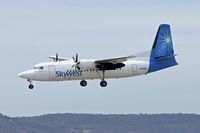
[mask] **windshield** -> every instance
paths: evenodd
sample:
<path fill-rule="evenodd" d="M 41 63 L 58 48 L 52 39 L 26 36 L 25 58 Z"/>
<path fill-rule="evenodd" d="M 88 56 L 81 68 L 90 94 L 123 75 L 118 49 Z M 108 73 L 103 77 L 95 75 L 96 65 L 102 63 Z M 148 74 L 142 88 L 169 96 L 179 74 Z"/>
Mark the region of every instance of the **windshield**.
<path fill-rule="evenodd" d="M 37 66 L 39 67 L 35 67 L 32 69 L 44 69 L 44 67 L 42 66 Z"/>

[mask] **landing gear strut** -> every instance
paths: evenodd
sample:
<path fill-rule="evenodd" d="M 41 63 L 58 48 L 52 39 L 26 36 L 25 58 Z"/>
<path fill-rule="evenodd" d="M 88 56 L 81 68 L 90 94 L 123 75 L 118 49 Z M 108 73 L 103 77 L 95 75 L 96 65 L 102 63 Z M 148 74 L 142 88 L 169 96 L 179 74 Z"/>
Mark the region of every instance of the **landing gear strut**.
<path fill-rule="evenodd" d="M 83 80 L 80 82 L 80 84 L 83 88 L 84 87 L 87 85 L 87 81 Z"/>
<path fill-rule="evenodd" d="M 100 83 L 101 88 L 102 87 L 106 87 L 107 86 L 107 82 L 105 80 L 105 70 L 103 70 L 103 77 Z"/>
<path fill-rule="evenodd" d="M 31 84 L 27 87 L 30 89 L 33 89 L 34 88 L 34 84 L 33 86 L 30 79 L 28 79 L 27 81 Z"/>

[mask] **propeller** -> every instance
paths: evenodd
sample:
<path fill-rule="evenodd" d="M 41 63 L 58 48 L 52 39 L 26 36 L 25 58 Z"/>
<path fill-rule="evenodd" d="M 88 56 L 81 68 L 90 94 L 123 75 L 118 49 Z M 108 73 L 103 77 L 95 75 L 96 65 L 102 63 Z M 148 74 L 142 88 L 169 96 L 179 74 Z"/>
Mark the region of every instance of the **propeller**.
<path fill-rule="evenodd" d="M 58 62 L 59 61 L 59 57 L 57 52 L 56 55 L 55 62 Z"/>
<path fill-rule="evenodd" d="M 75 67 L 75 69 L 80 70 L 80 65 L 79 67 L 80 62 L 78 57 L 78 53 L 77 52 L 75 57 L 73 56 L 72 58 L 75 64 L 71 67 Z"/>
<path fill-rule="evenodd" d="M 77 52 L 75 58 L 73 55 L 72 58 L 75 63 L 79 62 L 78 61 L 78 54 Z"/>
<path fill-rule="evenodd" d="M 59 57 L 58 53 L 57 52 L 55 56 L 49 56 L 50 59 L 53 59 L 54 62 L 58 62 L 68 60 L 72 60 L 68 58 Z"/>

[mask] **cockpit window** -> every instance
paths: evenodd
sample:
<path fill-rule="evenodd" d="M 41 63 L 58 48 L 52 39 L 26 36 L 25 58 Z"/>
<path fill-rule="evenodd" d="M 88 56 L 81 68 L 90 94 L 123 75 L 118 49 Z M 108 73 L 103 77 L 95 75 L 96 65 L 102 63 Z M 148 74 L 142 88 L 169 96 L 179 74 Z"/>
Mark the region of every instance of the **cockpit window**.
<path fill-rule="evenodd" d="M 44 67 L 42 66 L 38 66 L 40 67 L 35 67 L 32 69 L 44 69 Z"/>
<path fill-rule="evenodd" d="M 38 68 L 40 69 L 44 69 L 44 67 L 42 66 L 40 67 Z"/>

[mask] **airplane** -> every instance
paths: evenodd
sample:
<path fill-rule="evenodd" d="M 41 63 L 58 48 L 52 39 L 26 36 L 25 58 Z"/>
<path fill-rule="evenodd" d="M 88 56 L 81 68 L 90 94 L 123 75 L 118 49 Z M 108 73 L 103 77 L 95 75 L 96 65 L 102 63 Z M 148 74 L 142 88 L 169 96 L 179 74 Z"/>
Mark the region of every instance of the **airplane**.
<path fill-rule="evenodd" d="M 106 87 L 107 83 L 105 79 L 130 77 L 135 76 L 144 75 L 177 65 L 175 57 L 178 54 L 174 54 L 173 44 L 172 41 L 170 25 L 166 24 L 161 24 L 159 27 L 154 41 L 153 46 L 148 55 L 146 55 L 147 59 L 146 61 L 140 57 L 146 56 L 138 54 L 133 54 L 128 56 L 124 56 L 115 58 L 101 59 L 79 59 L 78 54 L 74 57 L 70 58 L 65 58 L 59 57 L 57 53 L 56 56 L 51 56 L 48 58 L 53 59 L 53 62 L 45 62 L 37 64 L 32 69 L 18 74 L 19 77 L 25 79 L 29 82 L 29 89 L 35 88 L 31 81 L 57 81 L 76 80 L 80 80 L 80 85 L 83 87 L 87 86 L 87 80 L 100 79 L 100 87 Z"/>

